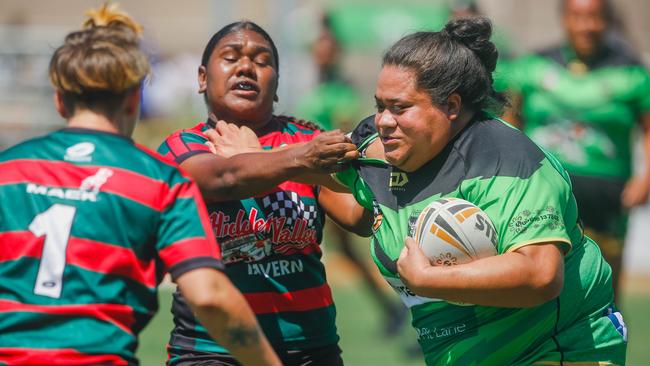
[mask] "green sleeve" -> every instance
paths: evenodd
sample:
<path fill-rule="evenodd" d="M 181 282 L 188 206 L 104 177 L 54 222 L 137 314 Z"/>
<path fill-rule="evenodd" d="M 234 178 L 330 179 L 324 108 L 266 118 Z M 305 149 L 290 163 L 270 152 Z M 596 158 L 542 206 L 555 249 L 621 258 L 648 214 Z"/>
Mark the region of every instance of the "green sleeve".
<path fill-rule="evenodd" d="M 638 72 L 639 76 L 638 78 L 640 81 L 635 89 L 635 94 L 637 95 L 639 115 L 643 115 L 650 114 L 650 74 L 647 69 L 643 67 L 639 67 Z"/>
<path fill-rule="evenodd" d="M 532 55 L 524 56 L 517 59 L 501 63 L 495 72 L 495 87 L 498 90 L 508 90 L 512 93 L 521 95 L 525 94 L 526 90 L 533 87 L 533 79 L 538 72 L 540 66 L 539 57 Z"/>
<path fill-rule="evenodd" d="M 527 178 L 500 176 L 484 179 L 478 179 L 464 184 L 461 188 L 462 192 L 468 200 L 476 204 L 487 213 L 494 225 L 498 235 L 498 244 L 497 248 L 499 253 L 510 252 L 527 245 L 544 242 L 551 242 L 562 243 L 567 253 L 571 247 L 571 241 L 567 227 L 574 227 L 577 214 L 569 180 L 559 172 L 557 166 L 545 158 L 540 165 L 539 169 Z"/>
<path fill-rule="evenodd" d="M 335 180 L 349 189 L 359 204 L 360 204 L 367 209 L 372 210 L 373 208 L 373 195 L 368 185 L 360 176 L 357 171 L 353 166 L 349 166 L 348 168 L 340 172 L 333 174 L 332 176 Z"/>

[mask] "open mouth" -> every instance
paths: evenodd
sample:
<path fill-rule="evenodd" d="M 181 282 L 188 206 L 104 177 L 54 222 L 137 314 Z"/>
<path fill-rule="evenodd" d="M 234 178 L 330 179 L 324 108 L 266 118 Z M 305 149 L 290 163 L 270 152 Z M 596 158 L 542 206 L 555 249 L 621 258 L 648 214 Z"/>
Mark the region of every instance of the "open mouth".
<path fill-rule="evenodd" d="M 231 90 L 242 92 L 246 94 L 255 94 L 259 93 L 259 88 L 255 83 L 248 81 L 243 80 L 237 82 L 232 85 Z"/>

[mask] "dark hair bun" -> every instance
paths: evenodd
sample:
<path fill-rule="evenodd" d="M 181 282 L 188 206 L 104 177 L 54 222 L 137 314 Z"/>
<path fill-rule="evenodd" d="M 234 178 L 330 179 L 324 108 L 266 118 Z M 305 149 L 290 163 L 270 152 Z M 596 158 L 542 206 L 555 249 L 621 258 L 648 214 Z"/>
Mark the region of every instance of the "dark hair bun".
<path fill-rule="evenodd" d="M 476 54 L 488 72 L 494 71 L 497 62 L 498 54 L 496 47 L 490 40 L 492 33 L 492 25 L 488 17 L 473 17 L 461 18 L 449 21 L 445 26 L 443 31 L 449 35 L 453 39 L 463 44 Z"/>

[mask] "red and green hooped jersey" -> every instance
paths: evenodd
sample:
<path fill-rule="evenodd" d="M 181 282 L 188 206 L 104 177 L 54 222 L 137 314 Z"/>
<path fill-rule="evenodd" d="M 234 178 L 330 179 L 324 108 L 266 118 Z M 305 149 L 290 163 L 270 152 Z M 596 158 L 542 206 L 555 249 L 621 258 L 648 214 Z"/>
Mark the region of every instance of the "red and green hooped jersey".
<path fill-rule="evenodd" d="M 624 48 L 607 42 L 597 57 L 589 64 L 580 63 L 569 46 L 556 47 L 512 61 L 503 73 L 501 82 L 522 97 L 522 117 L 525 133 L 539 145 L 551 152 L 557 157 L 571 174 L 625 180 L 630 176 L 632 155 L 631 135 L 641 116 L 650 113 L 650 73 Z"/>
<path fill-rule="evenodd" d="M 336 175 L 337 179 L 349 187 L 361 205 L 374 212 L 375 221 L 371 254 L 381 273 L 410 309 L 427 365 L 528 365 L 540 361 L 545 365 L 560 365 L 562 361 L 608 361 L 623 365 L 625 358 L 625 337 L 618 333 L 609 309 L 612 303 L 611 270 L 592 240 L 584 236 L 578 224 L 578 212 L 568 176 L 556 159 L 546 154 L 519 131 L 503 123 L 480 114 L 437 155 L 415 172 L 405 172 L 379 160 L 360 160 L 349 169 Z M 407 236 L 414 236 L 414 225 L 421 211 L 432 201 L 446 198 L 462 198 L 480 207 L 490 218 L 497 233 L 497 250 L 500 255 L 534 243 L 557 242 L 566 249 L 564 289 L 558 298 L 532 308 L 502 308 L 473 305 L 461 306 L 440 300 L 417 296 L 399 280 L 396 263 Z M 363 121 L 351 135 L 361 149 L 377 137 L 372 116 Z M 446 226 L 445 233 L 451 237 L 463 235 Z M 592 319 L 598 323 L 590 329 Z"/>
<path fill-rule="evenodd" d="M 318 188 L 314 186 L 287 181 L 259 196 L 246 199 L 208 203 L 208 209 L 215 236 L 220 244 L 227 275 L 246 297 L 268 339 L 276 349 L 305 349 L 335 344 L 338 340 L 335 324 L 335 309 L 330 288 L 327 283 L 319 245 L 321 240 L 324 215 L 317 202 Z M 205 331 L 196 321 L 180 296 L 176 294 L 172 310 L 175 316 L 175 327 L 170 340 L 172 361 L 184 351 L 227 352 L 224 348 L 211 340 Z M 211 127 L 211 124 L 201 123 L 192 128 L 175 132 L 158 149 L 165 157 L 179 163 L 191 156 L 209 151 L 205 144 L 207 139 L 202 132 Z M 317 132 L 294 122 L 289 118 L 275 117 L 269 132 L 258 138 L 265 149 L 311 140 Z"/>
<path fill-rule="evenodd" d="M 221 255 L 210 232 L 209 223 L 198 188 L 175 167 L 162 161 L 160 156 L 134 144 L 131 140 L 118 135 L 90 130 L 69 128 L 22 143 L 0 154 L 0 364 L 123 365 L 136 363 L 137 336 L 158 309 L 156 288 L 166 270 L 175 278 L 190 270 L 201 267 L 222 268 Z"/>

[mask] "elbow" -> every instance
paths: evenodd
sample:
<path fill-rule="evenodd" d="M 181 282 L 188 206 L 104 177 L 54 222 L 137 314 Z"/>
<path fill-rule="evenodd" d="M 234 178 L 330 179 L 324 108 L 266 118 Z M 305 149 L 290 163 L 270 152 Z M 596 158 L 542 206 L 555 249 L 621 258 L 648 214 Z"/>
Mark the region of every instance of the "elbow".
<path fill-rule="evenodd" d="M 224 291 L 217 290 L 216 292 L 214 288 L 206 291 L 202 291 L 195 293 L 190 297 L 186 296 L 187 301 L 188 301 L 193 309 L 199 314 L 204 313 L 208 313 L 221 312 L 228 299 Z"/>
<path fill-rule="evenodd" d="M 241 184 L 233 173 L 225 173 L 208 180 L 201 181 L 197 180 L 202 195 L 207 198 L 216 200 L 231 199 L 236 199 L 235 194 L 237 189 L 238 183 Z"/>
<path fill-rule="evenodd" d="M 527 307 L 532 307 L 537 306 L 557 298 L 562 292 L 564 283 L 563 274 L 551 273 L 538 275 L 531 284 L 531 289 L 532 295 L 530 298 L 531 303 Z"/>

